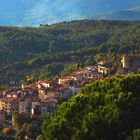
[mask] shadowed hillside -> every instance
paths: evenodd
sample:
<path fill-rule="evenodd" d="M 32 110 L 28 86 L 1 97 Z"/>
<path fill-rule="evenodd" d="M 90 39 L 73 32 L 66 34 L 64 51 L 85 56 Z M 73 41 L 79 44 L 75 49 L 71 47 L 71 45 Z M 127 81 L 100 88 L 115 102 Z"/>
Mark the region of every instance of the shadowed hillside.
<path fill-rule="evenodd" d="M 100 54 L 104 57 L 110 61 L 115 65 L 120 63 L 119 56 L 115 56 L 124 53 L 140 53 L 140 41 L 139 37 L 140 33 L 140 22 L 105 21 L 103 20 L 99 21 L 91 20 L 84 20 L 80 21 L 72 21 L 72 22 L 56 24 L 48 26 L 48 25 L 37 28 L 33 28 L 27 27 L 23 28 L 13 27 L 0 27 L 0 83 L 3 84 L 8 83 L 11 81 L 18 81 L 25 79 L 27 75 L 35 75 L 32 77 L 46 79 L 51 78 L 61 72 L 64 68 L 77 63 L 84 63 L 81 65 L 90 65 L 97 60 L 95 55 Z M 58 71 L 54 71 L 55 68 Z"/>

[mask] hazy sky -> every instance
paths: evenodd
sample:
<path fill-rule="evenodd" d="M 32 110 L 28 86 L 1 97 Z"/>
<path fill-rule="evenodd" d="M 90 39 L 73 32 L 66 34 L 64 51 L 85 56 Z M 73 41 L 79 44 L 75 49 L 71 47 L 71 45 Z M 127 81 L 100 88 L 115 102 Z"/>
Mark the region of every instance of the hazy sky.
<path fill-rule="evenodd" d="M 57 22 L 65 20 L 70 20 L 84 18 L 88 18 L 93 17 L 98 14 L 114 11 L 117 11 L 134 7 L 140 5 L 140 0 L 0 0 L 0 25 L 4 25 L 31 24 L 37 24 L 42 22 L 44 23 L 48 23 Z"/>

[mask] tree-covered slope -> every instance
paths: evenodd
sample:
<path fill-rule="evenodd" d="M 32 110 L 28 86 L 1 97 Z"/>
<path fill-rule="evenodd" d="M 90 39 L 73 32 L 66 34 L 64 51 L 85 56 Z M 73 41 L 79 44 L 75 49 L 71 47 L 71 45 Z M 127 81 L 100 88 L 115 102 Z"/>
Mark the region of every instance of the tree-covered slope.
<path fill-rule="evenodd" d="M 56 110 L 55 115 L 51 116 L 47 114 L 42 126 L 44 137 L 47 140 L 66 140 L 64 139 L 71 140 L 92 140 L 90 139 L 99 140 L 136 140 L 140 139 L 140 107 L 139 109 L 140 101 L 140 75 L 129 75 L 125 77 L 114 76 L 110 78 L 105 79 L 86 86 L 82 88 L 82 93 L 75 96 L 67 102 L 62 103 Z"/>
<path fill-rule="evenodd" d="M 101 20 L 102 21 L 88 20 L 83 20 L 81 21 L 77 21 L 67 22 L 51 25 L 42 26 L 38 28 L 34 28 L 26 27 L 22 28 L 18 27 L 0 27 L 0 83 L 3 84 L 8 83 L 11 81 L 16 81 L 18 82 L 23 79 L 28 75 L 32 75 L 36 74 L 35 78 L 36 77 L 43 77 L 40 75 L 45 75 L 44 79 L 48 78 L 44 72 L 47 73 L 48 68 L 51 67 L 50 73 L 57 73 L 53 71 L 56 64 L 59 67 L 61 64 L 62 68 L 61 70 L 69 64 L 74 64 L 78 62 L 91 62 L 97 54 L 102 54 L 103 56 L 110 57 L 110 61 L 116 60 L 115 55 L 112 54 L 133 53 L 140 53 L 140 37 L 139 39 L 140 31 L 140 22 L 111 21 L 107 21 Z M 59 71 L 56 72 L 59 73 Z"/>

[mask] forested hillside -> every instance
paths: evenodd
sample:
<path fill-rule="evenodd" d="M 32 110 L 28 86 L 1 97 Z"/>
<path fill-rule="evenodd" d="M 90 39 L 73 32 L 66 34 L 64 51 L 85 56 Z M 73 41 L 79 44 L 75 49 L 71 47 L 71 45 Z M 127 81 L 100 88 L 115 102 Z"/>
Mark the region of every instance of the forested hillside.
<path fill-rule="evenodd" d="M 37 28 L 25 27 L 0 27 L 0 85 L 8 84 L 12 81 L 18 82 L 21 80 L 25 80 L 27 76 L 45 79 L 47 78 L 51 78 L 59 73 L 65 69 L 65 67 L 73 66 L 73 64 L 81 63 L 81 62 L 85 65 L 89 65 L 96 62 L 99 56 L 109 60 L 115 64 L 120 63 L 119 58 L 120 54 L 125 53 L 140 53 L 140 37 L 139 39 L 140 31 L 140 21 L 133 22 L 119 21 L 107 21 L 103 20 L 99 21 L 91 20 L 83 20 L 81 21 L 64 22 L 58 24 L 41 26 Z"/>

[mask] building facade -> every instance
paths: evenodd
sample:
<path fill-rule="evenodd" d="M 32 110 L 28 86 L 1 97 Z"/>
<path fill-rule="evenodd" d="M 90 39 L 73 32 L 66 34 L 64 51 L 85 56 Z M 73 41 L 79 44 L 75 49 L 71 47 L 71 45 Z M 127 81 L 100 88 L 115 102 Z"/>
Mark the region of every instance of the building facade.
<path fill-rule="evenodd" d="M 14 112 L 18 112 L 19 100 L 18 98 L 4 98 L 0 99 L 0 110 L 4 110 L 6 113 L 10 115 Z"/>
<path fill-rule="evenodd" d="M 125 67 L 128 71 L 129 72 L 137 71 L 140 67 L 140 55 L 123 55 L 122 60 L 122 65 L 124 69 Z"/>

